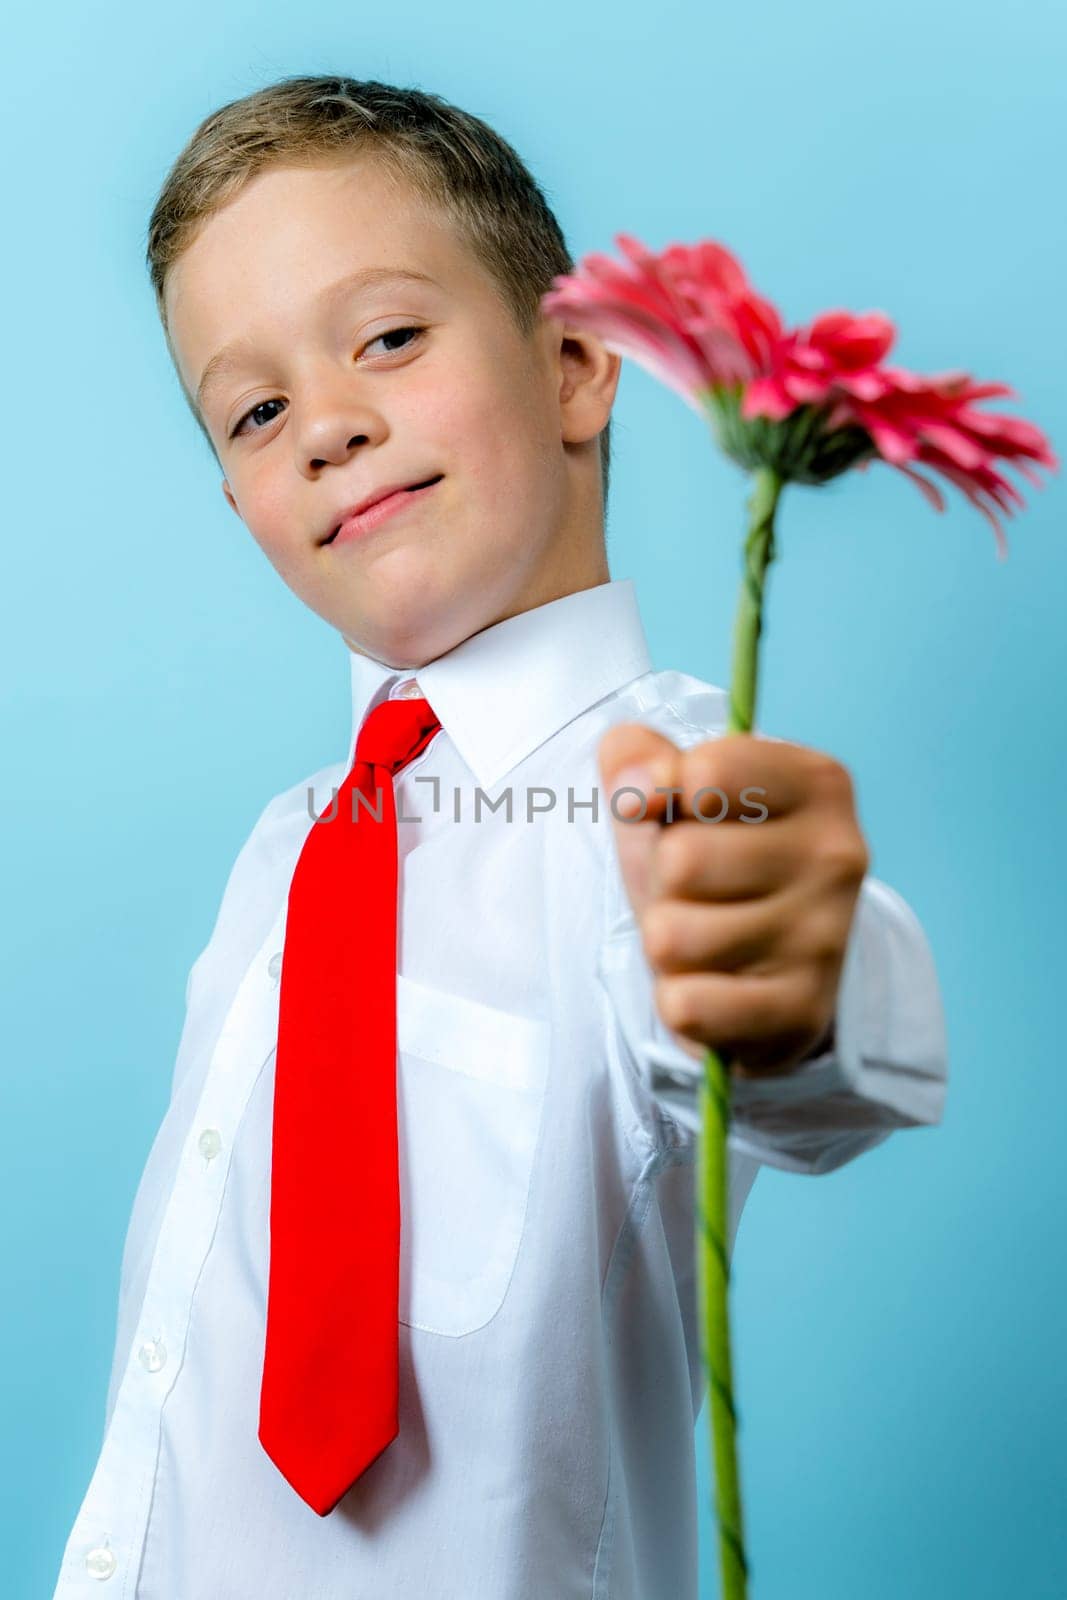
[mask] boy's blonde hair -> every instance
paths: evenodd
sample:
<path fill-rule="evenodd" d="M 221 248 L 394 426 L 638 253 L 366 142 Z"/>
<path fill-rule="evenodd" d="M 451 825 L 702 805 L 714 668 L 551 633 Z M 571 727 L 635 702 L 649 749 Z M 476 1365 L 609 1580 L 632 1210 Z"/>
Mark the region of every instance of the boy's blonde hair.
<path fill-rule="evenodd" d="M 231 200 L 250 179 L 273 166 L 309 164 L 363 150 L 372 153 L 385 169 L 445 215 L 494 282 L 521 335 L 529 338 L 540 320 L 540 296 L 550 288 L 553 276 L 575 270 L 563 233 L 538 184 L 512 146 L 483 121 L 429 92 L 343 77 L 294 75 L 221 106 L 201 123 L 173 164 L 153 209 L 148 227 L 146 259 L 167 344 L 173 358 L 163 296 L 168 271 L 193 239 L 201 223 Z M 606 511 L 610 468 L 610 418 L 600 435 L 602 497 Z M 213 454 L 215 450 L 196 405 L 182 384 L 184 393 Z"/>

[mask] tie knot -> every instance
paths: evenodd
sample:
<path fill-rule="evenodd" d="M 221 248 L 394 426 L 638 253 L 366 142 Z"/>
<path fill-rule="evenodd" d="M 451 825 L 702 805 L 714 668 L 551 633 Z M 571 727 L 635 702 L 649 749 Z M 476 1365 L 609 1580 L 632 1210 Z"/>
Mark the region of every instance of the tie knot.
<path fill-rule="evenodd" d="M 421 753 L 441 726 L 427 699 L 422 697 L 410 699 L 399 698 L 383 701 L 369 713 L 358 733 L 354 760 L 382 767 L 394 774 Z"/>

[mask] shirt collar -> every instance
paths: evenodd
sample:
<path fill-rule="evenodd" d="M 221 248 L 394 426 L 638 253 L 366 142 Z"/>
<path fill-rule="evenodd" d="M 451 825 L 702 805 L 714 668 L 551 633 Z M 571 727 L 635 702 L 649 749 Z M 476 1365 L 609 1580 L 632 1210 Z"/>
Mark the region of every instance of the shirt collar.
<path fill-rule="evenodd" d="M 618 579 L 568 594 L 505 619 L 468 637 L 449 651 L 418 669 L 399 669 L 351 650 L 352 727 L 345 769 L 351 769 L 358 733 L 368 712 L 398 684 L 413 676 L 478 784 L 487 792 L 529 754 L 590 706 L 652 668 L 652 664 L 632 579 Z"/>

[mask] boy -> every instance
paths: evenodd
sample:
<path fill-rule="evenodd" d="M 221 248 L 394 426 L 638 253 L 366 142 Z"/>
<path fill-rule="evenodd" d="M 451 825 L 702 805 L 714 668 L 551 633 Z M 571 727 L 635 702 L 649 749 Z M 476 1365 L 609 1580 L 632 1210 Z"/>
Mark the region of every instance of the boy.
<path fill-rule="evenodd" d="M 729 1244 L 760 1162 L 808 1174 L 832 1170 L 904 1127 L 940 1119 L 946 1078 L 943 1014 L 923 930 L 896 893 L 871 878 L 846 772 L 828 757 L 781 740 L 724 737 L 725 694 L 679 671 L 653 672 L 630 581 L 609 578 L 604 541 L 609 419 L 621 362 L 595 339 L 538 315 L 552 276 L 574 265 L 542 194 L 514 152 L 485 125 L 431 95 L 347 79 L 291 78 L 226 106 L 203 122 L 171 171 L 151 218 L 148 257 L 167 340 L 183 389 L 223 474 L 223 493 L 289 587 L 342 634 L 350 653 L 353 722 L 347 757 L 270 800 L 235 861 L 210 939 L 191 971 L 170 1105 L 147 1161 L 127 1233 L 104 1444 L 62 1560 L 56 1600 L 108 1583 L 128 1600 L 693 1599 L 698 1565 L 694 1425 L 703 1397 L 693 1273 L 693 1175 L 702 1048 L 712 1042 L 733 1060 Z M 330 796 L 352 809 L 349 828 L 312 826 Z"/>

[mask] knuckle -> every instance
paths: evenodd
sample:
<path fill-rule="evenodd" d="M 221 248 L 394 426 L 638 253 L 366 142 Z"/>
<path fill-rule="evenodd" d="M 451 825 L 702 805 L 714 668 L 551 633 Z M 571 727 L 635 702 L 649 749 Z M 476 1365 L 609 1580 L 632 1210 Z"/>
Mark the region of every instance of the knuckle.
<path fill-rule="evenodd" d="M 824 752 L 815 751 L 813 755 L 811 767 L 811 779 L 813 788 L 824 802 L 845 814 L 854 816 L 856 811 L 856 797 L 853 779 L 847 766 Z"/>
<path fill-rule="evenodd" d="M 823 872 L 828 879 L 836 885 L 848 886 L 859 882 L 868 870 L 869 854 L 863 837 L 855 829 L 827 829 L 820 840 L 817 851 Z"/>
<path fill-rule="evenodd" d="M 811 957 L 821 970 L 839 960 L 845 947 L 847 934 L 843 933 L 840 916 L 823 913 L 815 917 L 809 922 L 806 934 L 806 944 Z"/>
<path fill-rule="evenodd" d="M 851 797 L 852 789 L 852 779 L 847 767 L 834 757 L 822 750 L 812 750 L 811 755 L 811 767 L 814 780 L 831 792 Z"/>

